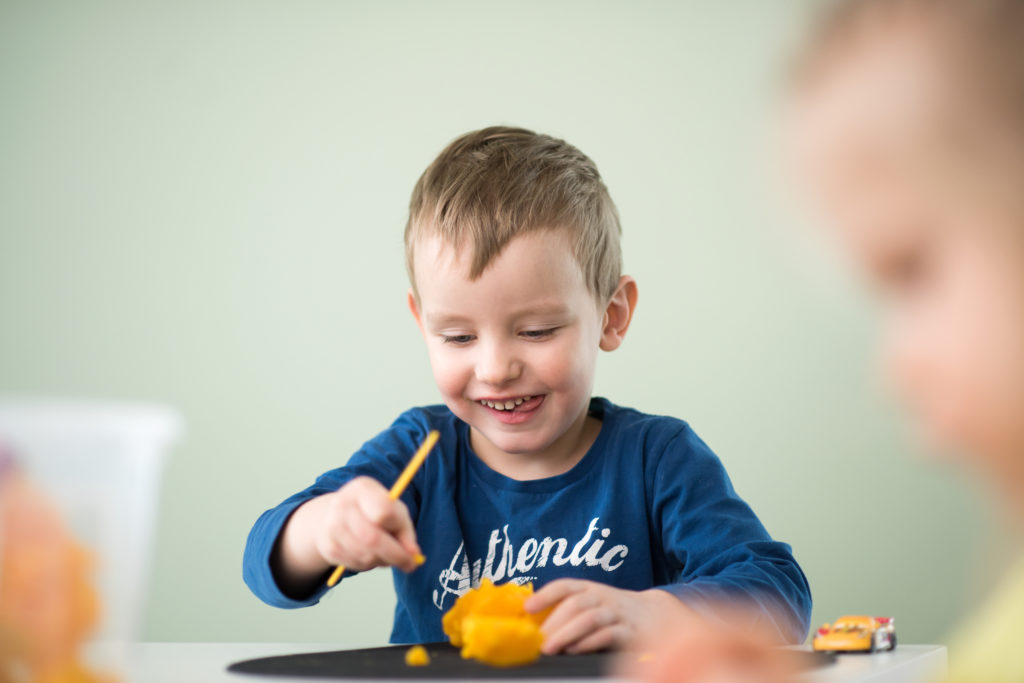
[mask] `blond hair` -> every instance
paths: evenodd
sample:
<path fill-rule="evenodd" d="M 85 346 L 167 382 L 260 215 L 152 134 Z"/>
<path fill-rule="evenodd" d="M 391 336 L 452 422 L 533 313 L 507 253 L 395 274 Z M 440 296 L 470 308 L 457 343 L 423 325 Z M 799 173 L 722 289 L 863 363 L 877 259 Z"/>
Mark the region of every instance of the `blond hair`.
<path fill-rule="evenodd" d="M 449 144 L 423 173 L 413 189 L 404 239 L 409 276 L 415 292 L 414 251 L 419 238 L 435 235 L 457 251 L 466 245 L 471 249 L 470 278 L 477 279 L 511 240 L 520 235 L 544 229 L 565 230 L 570 236 L 573 252 L 590 292 L 600 304 L 607 303 L 617 288 L 622 269 L 620 240 L 621 228 L 617 211 L 594 162 L 572 145 L 559 139 L 520 128 L 491 127 L 464 134 Z"/>

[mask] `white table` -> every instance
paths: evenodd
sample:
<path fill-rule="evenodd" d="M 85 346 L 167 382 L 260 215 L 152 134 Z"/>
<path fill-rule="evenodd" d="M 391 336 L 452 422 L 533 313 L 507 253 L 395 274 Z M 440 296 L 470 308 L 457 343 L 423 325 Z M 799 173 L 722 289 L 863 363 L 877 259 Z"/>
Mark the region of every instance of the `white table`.
<path fill-rule="evenodd" d="M 227 673 L 226 667 L 235 661 L 266 656 L 342 649 L 339 644 L 223 643 L 169 643 L 149 642 L 129 645 L 127 681 L 135 683 L 255 683 L 296 682 L 311 683 L 324 679 L 269 677 Z M 946 647 L 930 645 L 899 645 L 895 652 L 872 655 L 841 655 L 835 665 L 806 674 L 801 680 L 810 683 L 917 683 L 932 682 L 944 675 L 946 668 Z M 535 678 L 530 683 L 542 683 Z"/>
<path fill-rule="evenodd" d="M 809 672 L 803 679 L 810 683 L 850 683 L 854 682 L 887 683 L 935 683 L 944 679 L 947 672 L 947 652 L 945 646 L 929 645 L 906 645 L 900 644 L 894 651 L 871 654 L 855 654 L 839 655 L 837 661 L 834 665 Z"/>

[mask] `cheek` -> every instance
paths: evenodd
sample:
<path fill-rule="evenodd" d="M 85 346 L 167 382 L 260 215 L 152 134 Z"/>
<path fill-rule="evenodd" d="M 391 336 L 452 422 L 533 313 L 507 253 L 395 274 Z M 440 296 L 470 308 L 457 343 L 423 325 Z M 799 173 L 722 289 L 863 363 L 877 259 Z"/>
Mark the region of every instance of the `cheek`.
<path fill-rule="evenodd" d="M 444 397 L 461 396 L 466 383 L 467 364 L 458 354 L 438 345 L 431 347 L 428 351 L 435 382 Z"/>
<path fill-rule="evenodd" d="M 974 298 L 968 335 L 971 346 L 964 353 L 970 353 L 974 372 L 973 398 L 978 422 L 993 447 L 1001 446 L 1024 452 L 1024 283 L 1005 270 L 989 269 L 978 275 L 979 288 Z"/>
<path fill-rule="evenodd" d="M 975 258 L 965 249 L 958 252 L 958 262 L 911 305 L 894 315 L 886 339 L 886 359 L 898 388 L 923 421 L 927 432 L 940 444 L 968 451 L 977 456 L 990 457 L 1024 448 L 1024 323 L 1024 285 L 1008 276 L 1014 271 L 999 267 L 993 258 Z"/>
<path fill-rule="evenodd" d="M 556 352 L 551 354 L 548 364 L 551 374 L 559 378 L 559 383 L 566 391 L 589 394 L 592 387 L 598 349 L 598 341 L 585 334 L 580 334 L 567 343 Z"/>

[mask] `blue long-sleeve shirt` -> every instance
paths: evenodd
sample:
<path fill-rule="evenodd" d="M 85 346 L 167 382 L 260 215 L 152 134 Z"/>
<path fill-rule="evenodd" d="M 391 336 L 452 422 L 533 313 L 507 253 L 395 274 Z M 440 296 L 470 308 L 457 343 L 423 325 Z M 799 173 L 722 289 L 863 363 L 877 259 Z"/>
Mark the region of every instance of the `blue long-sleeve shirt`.
<path fill-rule="evenodd" d="M 276 539 L 293 511 L 311 498 L 334 491 L 356 476 L 370 476 L 389 488 L 430 430 L 440 431 L 440 441 L 403 495 L 427 563 L 412 573 L 393 572 L 398 599 L 391 640 L 397 643 L 444 641 L 441 618 L 457 597 L 486 577 L 496 582 L 533 582 L 536 587 L 561 577 L 588 579 L 626 589 L 664 588 L 697 610 L 711 610 L 723 600 L 760 604 L 763 617 L 791 642 L 803 641 L 810 623 L 811 598 L 808 583 L 786 544 L 773 541 L 750 507 L 737 496 L 720 461 L 683 420 L 644 414 L 595 397 L 589 411 L 603 423 L 594 445 L 574 468 L 556 477 L 525 481 L 514 480 L 490 469 L 471 451 L 469 427 L 443 405 L 411 409 L 365 445 L 344 466 L 321 475 L 313 485 L 262 514 L 248 535 L 242 574 L 253 593 L 272 606 L 291 608 L 316 604 L 326 591 L 326 586 L 301 601 L 284 594 L 273 577 L 270 560 Z"/>

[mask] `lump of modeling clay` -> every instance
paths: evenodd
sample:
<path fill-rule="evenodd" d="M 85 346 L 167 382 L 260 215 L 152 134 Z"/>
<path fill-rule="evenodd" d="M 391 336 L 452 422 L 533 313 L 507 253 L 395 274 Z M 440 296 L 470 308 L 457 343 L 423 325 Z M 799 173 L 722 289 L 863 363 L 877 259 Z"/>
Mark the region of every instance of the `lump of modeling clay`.
<path fill-rule="evenodd" d="M 421 667 L 429 665 L 431 661 L 429 654 L 425 648 L 421 645 L 415 645 L 407 650 L 405 656 L 405 665 L 412 667 Z"/>
<path fill-rule="evenodd" d="M 471 658 L 495 666 L 516 666 L 531 663 L 539 657 L 543 638 L 540 628 L 550 610 L 535 614 L 527 614 L 523 606 L 525 601 L 533 592 L 531 583 L 524 586 L 508 583 L 497 587 L 488 579 L 484 579 L 478 589 L 472 589 L 460 597 L 443 618 L 442 627 L 454 646 L 460 647 L 462 658 Z"/>

